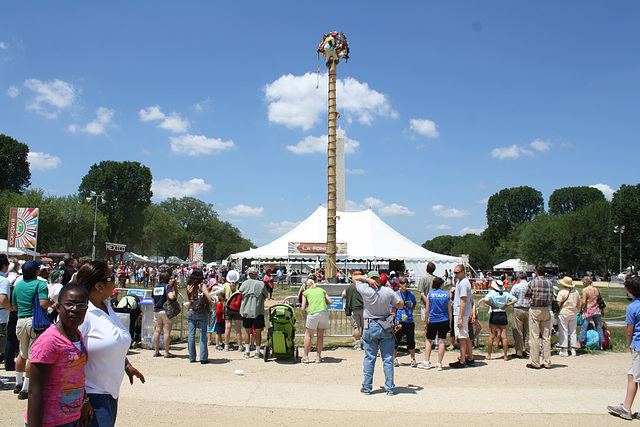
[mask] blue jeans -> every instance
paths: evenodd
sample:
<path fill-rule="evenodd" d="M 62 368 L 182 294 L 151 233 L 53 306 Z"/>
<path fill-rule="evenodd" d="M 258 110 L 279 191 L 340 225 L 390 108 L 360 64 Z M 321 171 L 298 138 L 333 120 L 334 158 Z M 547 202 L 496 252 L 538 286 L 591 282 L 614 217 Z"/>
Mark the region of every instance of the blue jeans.
<path fill-rule="evenodd" d="M 188 340 L 188 345 L 189 361 L 196 361 L 196 349 L 195 340 L 196 328 L 199 328 L 200 332 L 200 361 L 208 360 L 207 334 L 207 326 L 209 314 L 207 313 L 199 313 L 189 310 L 188 313 L 188 323 L 189 327 Z"/>
<path fill-rule="evenodd" d="M 88 393 L 89 401 L 94 410 L 94 414 L 88 427 L 113 427 L 115 424 L 117 413 L 118 400 L 113 398 L 110 394 L 98 394 Z"/>
<path fill-rule="evenodd" d="M 582 326 L 578 340 L 580 342 L 584 344 L 586 341 L 586 335 L 589 324 L 592 320 L 594 324 L 599 336 L 600 342 L 604 342 L 605 339 L 602 327 L 602 314 L 596 314 L 591 317 L 587 318 L 583 317 L 583 321 Z"/>
<path fill-rule="evenodd" d="M 371 391 L 372 387 L 374 370 L 377 357 L 378 348 L 380 349 L 381 357 L 383 361 L 383 368 L 385 376 L 385 390 L 393 392 L 395 388 L 394 379 L 393 354 L 395 345 L 394 335 L 388 333 L 376 322 L 370 320 L 368 328 L 364 328 L 363 339 L 365 354 L 363 365 L 364 380 L 362 386 L 364 391 Z"/>

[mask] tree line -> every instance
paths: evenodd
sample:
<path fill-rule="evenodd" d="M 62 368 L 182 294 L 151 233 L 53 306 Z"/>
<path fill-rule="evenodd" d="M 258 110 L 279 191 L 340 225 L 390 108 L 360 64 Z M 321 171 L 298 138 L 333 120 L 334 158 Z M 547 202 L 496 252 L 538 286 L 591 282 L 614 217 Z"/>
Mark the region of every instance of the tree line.
<path fill-rule="evenodd" d="M 614 194 L 610 203 L 599 189 L 584 186 L 560 188 L 554 191 L 548 201 L 548 211 L 544 211 L 544 200 L 541 192 L 527 186 L 503 189 L 489 198 L 486 211 L 487 227 L 480 235 L 468 234 L 463 236 L 443 235 L 427 241 L 421 246 L 436 252 L 452 255 L 469 254 L 471 265 L 478 269 L 489 270 L 497 263 L 512 258 L 519 258 L 531 264 L 540 263 L 557 265 L 559 270 L 575 275 L 583 274 L 587 271 L 594 271 L 606 276 L 612 271 L 619 271 L 621 231 L 624 226 L 622 237 L 622 264 L 624 269 L 631 265 L 636 265 L 640 257 L 640 204 L 640 184 L 634 185 L 622 185 Z"/>
<path fill-rule="evenodd" d="M 226 221 L 222 221 L 212 205 L 192 197 L 170 198 L 158 203 L 152 203 L 152 176 L 149 168 L 137 162 L 104 161 L 93 165 L 83 178 L 76 194 L 61 196 L 47 194 L 41 189 L 27 189 L 30 184 L 30 173 L 28 159 L 29 150 L 27 145 L 5 135 L 0 135 L 0 161 L 3 166 L 0 170 L 0 230 L 7 230 L 10 207 L 31 207 L 40 209 L 37 252 L 66 252 L 80 255 L 91 254 L 95 211 L 97 202 L 97 221 L 96 253 L 98 258 L 105 258 L 104 241 L 125 244 L 128 251 L 149 255 L 188 257 L 189 243 L 204 243 L 204 261 L 209 262 L 227 258 L 230 254 L 255 247 L 251 241 L 242 237 L 241 232 Z M 92 192 L 98 193 L 97 200 L 91 197 Z"/>

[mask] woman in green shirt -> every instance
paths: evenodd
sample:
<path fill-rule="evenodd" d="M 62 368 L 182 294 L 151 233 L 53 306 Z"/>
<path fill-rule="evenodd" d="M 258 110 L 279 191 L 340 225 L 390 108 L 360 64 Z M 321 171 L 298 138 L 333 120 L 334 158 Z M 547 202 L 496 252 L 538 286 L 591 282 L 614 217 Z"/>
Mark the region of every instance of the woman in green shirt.
<path fill-rule="evenodd" d="M 306 332 L 304 344 L 304 355 L 302 359 L 302 363 L 310 363 L 309 358 L 309 354 L 314 333 L 317 329 L 317 354 L 316 363 L 321 363 L 322 359 L 321 355 L 323 344 L 324 330 L 328 327 L 329 321 L 328 305 L 333 304 L 331 300 L 324 289 L 317 287 L 317 283 L 310 279 L 305 284 L 306 289 L 302 295 L 302 312 L 306 314 Z"/>

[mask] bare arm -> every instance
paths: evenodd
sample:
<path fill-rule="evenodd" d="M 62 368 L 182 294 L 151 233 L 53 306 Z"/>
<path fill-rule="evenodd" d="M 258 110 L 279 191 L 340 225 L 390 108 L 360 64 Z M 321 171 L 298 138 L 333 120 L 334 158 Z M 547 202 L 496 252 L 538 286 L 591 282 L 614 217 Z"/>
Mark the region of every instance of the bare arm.
<path fill-rule="evenodd" d="M 12 307 L 9 300 L 8 296 L 5 294 L 0 294 L 0 306 L 8 310 L 11 310 Z"/>
<path fill-rule="evenodd" d="M 53 364 L 33 363 L 31 364 L 30 379 L 30 387 L 28 401 L 28 424 L 34 426 L 41 426 L 43 421 L 44 407 L 44 399 L 43 394 L 47 384 Z"/>
<path fill-rule="evenodd" d="M 632 338 L 633 340 L 634 325 L 630 324 L 627 324 L 626 331 L 627 346 L 630 350 L 631 352 L 631 347 L 630 349 Z"/>
<path fill-rule="evenodd" d="M 461 296 L 460 299 L 459 315 L 457 324 L 458 328 L 462 328 L 462 321 L 463 315 L 465 311 L 467 301 L 467 297 L 465 296 Z"/>

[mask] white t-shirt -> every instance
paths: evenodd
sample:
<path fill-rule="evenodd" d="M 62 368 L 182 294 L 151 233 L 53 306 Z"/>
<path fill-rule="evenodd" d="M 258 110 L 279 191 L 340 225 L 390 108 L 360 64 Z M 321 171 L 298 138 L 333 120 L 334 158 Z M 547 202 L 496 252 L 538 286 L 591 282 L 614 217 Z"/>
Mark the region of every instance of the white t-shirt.
<path fill-rule="evenodd" d="M 78 328 L 82 335 L 83 340 L 88 353 L 88 360 L 85 369 L 85 386 L 87 393 L 104 394 L 110 394 L 114 399 L 118 398 L 121 384 L 125 373 L 124 368 L 126 355 L 131 343 L 131 336 L 109 304 L 103 303 L 108 309 L 108 314 L 90 302 L 83 324 Z"/>
<path fill-rule="evenodd" d="M 466 301 L 465 310 L 462 316 L 464 317 L 471 316 L 472 312 L 473 304 L 473 299 L 472 288 L 469 280 L 465 277 L 464 279 L 460 280 L 457 284 L 455 288 L 455 292 L 453 304 L 453 312 L 454 316 L 458 316 L 461 301 L 460 297 L 467 296 Z"/>

